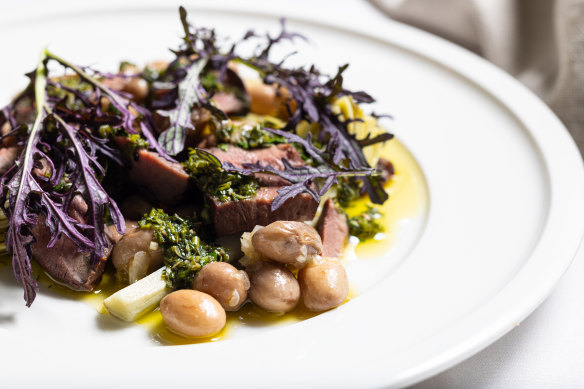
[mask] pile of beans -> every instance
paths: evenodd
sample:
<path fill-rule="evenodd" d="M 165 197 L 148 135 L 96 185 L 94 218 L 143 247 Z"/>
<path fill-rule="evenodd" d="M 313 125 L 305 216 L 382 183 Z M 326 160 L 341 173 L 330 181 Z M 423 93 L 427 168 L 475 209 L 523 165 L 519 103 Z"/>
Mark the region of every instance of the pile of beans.
<path fill-rule="evenodd" d="M 239 270 L 229 263 L 213 262 L 203 267 L 194 279 L 193 288 L 173 292 L 163 298 L 160 304 L 160 310 L 170 330 L 188 337 L 205 337 L 214 335 L 224 327 L 226 320 L 226 311 L 236 311 L 244 304 L 248 297 L 253 303 L 269 312 L 285 313 L 294 309 L 301 299 L 306 308 L 317 313 L 336 307 L 346 300 L 349 287 L 346 272 L 339 260 L 322 257 L 322 241 L 317 231 L 306 223 L 290 221 L 278 221 L 255 230 L 251 238 L 255 258 L 247 258 L 245 270 Z"/>

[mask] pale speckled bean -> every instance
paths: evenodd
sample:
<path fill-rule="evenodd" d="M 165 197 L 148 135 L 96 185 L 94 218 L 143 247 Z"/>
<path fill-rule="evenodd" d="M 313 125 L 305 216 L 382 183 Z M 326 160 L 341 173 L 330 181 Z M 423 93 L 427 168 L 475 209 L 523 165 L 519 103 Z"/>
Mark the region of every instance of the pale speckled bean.
<path fill-rule="evenodd" d="M 275 263 L 259 261 L 250 266 L 246 269 L 250 279 L 250 289 L 248 293 L 251 300 L 257 305 L 270 312 L 283 313 L 291 311 L 298 303 L 300 296 L 300 290 L 298 282 L 294 276 L 284 265 Z"/>
<path fill-rule="evenodd" d="M 170 293 L 161 300 L 160 305 L 160 311 L 165 321 L 168 328 L 175 333 L 188 337 L 206 337 L 211 336 L 219 332 L 225 326 L 226 320 L 226 314 L 219 302 L 209 295 L 199 291 L 188 289 L 184 289 Z"/>
<path fill-rule="evenodd" d="M 314 256 L 322 254 L 322 241 L 317 231 L 312 227 L 303 222 L 291 221 L 277 221 L 260 229 L 253 234 L 252 241 L 255 250 L 268 259 L 285 264 L 289 264 L 297 268 L 302 268 Z"/>
<path fill-rule="evenodd" d="M 215 298 L 222 306 L 227 311 L 236 311 L 245 301 L 247 297 L 247 291 L 250 287 L 250 282 L 248 276 L 245 271 L 237 269 L 228 263 L 222 262 L 213 262 L 204 266 L 199 272 L 195 278 L 193 284 L 194 289 L 207 293 Z"/>
<path fill-rule="evenodd" d="M 298 272 L 298 279 L 304 304 L 309 310 L 318 312 L 327 310 L 335 307 L 341 304 L 346 300 L 349 289 L 349 285 L 346 271 L 343 265 L 336 260 L 330 259 L 317 259 Z"/>

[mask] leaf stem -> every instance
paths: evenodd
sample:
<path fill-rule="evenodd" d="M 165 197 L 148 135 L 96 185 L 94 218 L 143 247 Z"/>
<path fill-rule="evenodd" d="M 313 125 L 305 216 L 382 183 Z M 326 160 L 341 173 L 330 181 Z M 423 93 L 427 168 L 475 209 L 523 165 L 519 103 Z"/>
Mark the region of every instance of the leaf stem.
<path fill-rule="evenodd" d="M 18 168 L 22 172 L 18 180 L 18 188 L 14 198 L 10 203 L 15 205 L 10 216 L 11 220 L 15 214 L 24 214 L 25 210 L 23 209 L 26 198 L 29 193 L 29 187 L 26 182 L 27 178 L 27 172 L 32 171 L 33 157 L 33 152 L 42 128 L 41 124 L 44 118 L 44 107 L 46 99 L 47 70 L 46 66 L 47 56 L 47 50 L 42 50 L 34 77 L 35 102 L 37 111 L 34 123 L 30 131 L 22 159 L 22 165 Z M 8 232 L 13 259 L 13 264 L 14 274 L 21 279 L 24 289 L 24 296 L 27 306 L 30 306 L 35 298 L 38 285 L 32 276 L 32 270 L 28 250 L 24 248 L 23 242 L 20 238 L 21 231 L 11 230 L 15 227 L 11 225 Z"/>
<path fill-rule="evenodd" d="M 34 87 L 35 91 L 35 102 L 37 112 L 33 126 L 30 131 L 24 153 L 23 164 L 21 168 L 24 172 L 30 171 L 32 167 L 30 168 L 33 158 L 31 151 L 36 144 L 41 129 L 41 125 L 44 115 L 44 108 L 46 105 L 46 97 L 47 71 L 46 63 L 48 51 L 45 48 L 41 53 L 37 67 L 35 71 Z M 26 175 L 22 174 L 20 178 L 20 184 L 17 196 L 17 204 L 20 200 L 22 190 L 25 186 Z"/>

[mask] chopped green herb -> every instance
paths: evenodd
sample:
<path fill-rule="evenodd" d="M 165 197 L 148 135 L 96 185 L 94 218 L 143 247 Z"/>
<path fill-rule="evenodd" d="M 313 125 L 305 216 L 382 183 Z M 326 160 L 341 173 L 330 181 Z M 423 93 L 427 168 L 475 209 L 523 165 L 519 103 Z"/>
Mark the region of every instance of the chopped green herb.
<path fill-rule="evenodd" d="M 197 235 L 196 230 L 199 223 L 191 218 L 182 218 L 177 215 L 170 216 L 160 209 L 152 209 L 150 213 L 139 221 L 140 228 L 153 230 L 154 235 L 163 251 L 165 267 L 163 271 L 163 277 L 170 288 L 191 288 L 195 276 L 202 267 L 210 262 L 221 261 L 228 261 L 229 258 L 224 248 L 219 246 L 214 246 L 205 242 Z"/>
<path fill-rule="evenodd" d="M 361 181 L 353 177 L 339 177 L 337 180 L 337 200 L 340 205 L 344 208 L 348 206 L 351 202 L 361 197 Z"/>
<path fill-rule="evenodd" d="M 189 157 L 183 164 L 186 170 L 195 181 L 199 189 L 203 192 L 212 196 L 221 202 L 225 202 L 229 200 L 239 200 L 251 198 L 255 195 L 259 186 L 256 180 L 251 176 L 247 176 L 233 172 L 227 172 L 222 168 L 222 164 L 216 157 L 209 153 L 199 149 L 189 149 Z"/>
<path fill-rule="evenodd" d="M 271 133 L 262 129 L 262 124 L 259 123 L 254 126 L 248 125 L 238 126 L 234 125 L 226 126 L 216 132 L 216 135 L 218 143 L 227 143 L 239 146 L 244 149 L 252 149 L 272 146 L 272 145 L 277 144 L 286 143 L 286 139 L 280 136 Z"/>
<path fill-rule="evenodd" d="M 347 219 L 350 235 L 358 237 L 362 241 L 373 238 L 378 233 L 384 231 L 384 227 L 379 222 L 381 215 L 376 207 L 372 207 L 368 205 L 367 210 L 359 215 Z"/>

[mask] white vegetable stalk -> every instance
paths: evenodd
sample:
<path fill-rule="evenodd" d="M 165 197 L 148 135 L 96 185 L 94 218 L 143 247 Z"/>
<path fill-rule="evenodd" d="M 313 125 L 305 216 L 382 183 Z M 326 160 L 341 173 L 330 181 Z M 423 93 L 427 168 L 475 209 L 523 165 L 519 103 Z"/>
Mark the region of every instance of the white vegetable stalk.
<path fill-rule="evenodd" d="M 163 267 L 138 281 L 120 290 L 104 300 L 103 305 L 111 314 L 123 320 L 130 322 L 134 321 L 140 316 L 144 314 L 156 306 L 162 298 L 173 290 L 167 288 L 166 282 L 162 278 Z"/>

